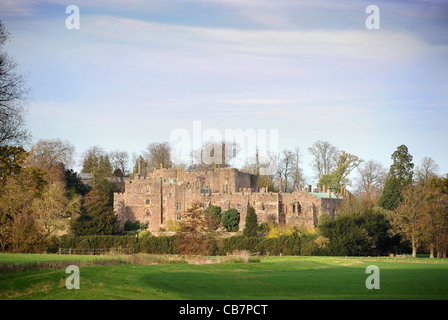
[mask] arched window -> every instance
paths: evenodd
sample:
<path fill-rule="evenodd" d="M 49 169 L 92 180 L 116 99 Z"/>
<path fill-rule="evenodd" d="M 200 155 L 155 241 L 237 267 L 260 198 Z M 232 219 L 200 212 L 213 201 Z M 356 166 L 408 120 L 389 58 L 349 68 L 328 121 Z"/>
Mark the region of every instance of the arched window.
<path fill-rule="evenodd" d="M 150 204 L 150 199 L 148 198 L 146 198 L 145 204 L 148 205 Z"/>

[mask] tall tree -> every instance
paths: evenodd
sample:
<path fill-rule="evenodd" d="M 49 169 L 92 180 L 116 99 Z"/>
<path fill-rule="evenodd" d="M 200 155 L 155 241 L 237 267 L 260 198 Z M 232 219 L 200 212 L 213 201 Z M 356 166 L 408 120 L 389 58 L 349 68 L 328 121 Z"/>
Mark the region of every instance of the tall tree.
<path fill-rule="evenodd" d="M 248 205 L 247 210 L 245 229 L 243 231 L 243 235 L 247 237 L 256 237 L 258 232 L 258 220 L 257 215 L 254 208 L 252 206 Z"/>
<path fill-rule="evenodd" d="M 98 169 L 100 158 L 104 158 L 106 154 L 104 150 L 99 146 L 92 146 L 83 153 L 82 165 L 82 169 L 81 172 L 84 173 L 92 173 L 96 170 Z"/>
<path fill-rule="evenodd" d="M 351 185 L 351 181 L 348 177 L 353 170 L 358 167 L 363 160 L 352 154 L 348 153 L 344 151 L 339 151 L 334 157 L 335 165 L 334 170 L 328 174 L 324 174 L 319 181 L 319 184 L 324 186 L 331 187 L 335 192 L 339 192 L 342 184 L 345 185 Z"/>
<path fill-rule="evenodd" d="M 65 141 L 60 139 L 40 139 L 34 146 L 35 157 L 38 164 L 47 167 L 54 167 L 57 163 L 61 163 L 67 168 L 71 167 L 74 162 L 75 148 L 69 141 Z"/>
<path fill-rule="evenodd" d="M 439 178 L 433 177 L 425 183 L 425 200 L 424 209 L 425 213 L 423 221 L 422 230 L 423 231 L 425 240 L 428 244 L 430 252 L 430 258 L 434 258 L 434 251 L 437 251 L 437 257 L 446 257 L 446 253 L 448 244 L 448 178 Z"/>
<path fill-rule="evenodd" d="M 4 50 L 4 46 L 10 36 L 3 23 L 0 20 L 0 146 L 11 145 L 22 145 L 29 140 L 30 135 L 28 131 L 25 127 L 26 104 L 28 97 L 28 89 L 25 89 L 25 78 L 17 72 L 17 64 Z"/>
<path fill-rule="evenodd" d="M 68 218 L 67 213 L 69 204 L 74 206 L 70 208 L 75 211 L 75 206 L 66 195 L 64 189 L 55 184 L 49 184 L 44 189 L 41 197 L 34 199 L 33 205 L 32 209 L 33 209 L 36 224 L 43 230 L 45 238 L 54 234 L 59 230 L 65 229 L 64 218 Z M 80 201 L 80 197 L 79 197 L 72 201 Z"/>
<path fill-rule="evenodd" d="M 329 142 L 325 141 L 318 140 L 307 150 L 313 155 L 314 159 L 312 163 L 313 167 L 315 171 L 317 180 L 321 179 L 322 175 L 329 174 L 332 172 L 336 164 L 335 160 L 335 156 L 339 150 Z"/>
<path fill-rule="evenodd" d="M 66 168 L 72 166 L 74 162 L 74 158 L 75 150 L 74 146 L 70 144 L 70 142 L 59 139 L 40 139 L 34 146 L 30 152 L 35 154 L 29 155 L 35 157 L 34 166 L 45 171 L 47 175 L 47 179 L 49 183 L 56 184 L 63 188 L 66 186 L 65 172 Z"/>
<path fill-rule="evenodd" d="M 83 166 L 82 173 L 92 173 L 92 189 L 101 191 L 110 198 L 113 196 L 113 192 L 118 191 L 118 186 L 113 182 L 109 181 L 109 178 L 113 177 L 112 166 L 109 156 L 100 146 L 95 146 L 90 148 L 84 153 Z"/>
<path fill-rule="evenodd" d="M 280 160 L 278 168 L 278 173 L 281 183 L 281 187 L 283 192 L 287 192 L 291 189 L 290 186 L 290 182 L 291 182 L 290 178 L 292 173 L 294 169 L 294 164 L 295 156 L 293 152 L 289 150 L 283 150 Z"/>
<path fill-rule="evenodd" d="M 43 178 L 44 174 L 41 170 L 31 169 L 25 169 L 16 174 L 10 175 L 4 181 L 0 194 L 0 246 L 2 250 L 5 250 L 11 243 L 13 235 L 13 224 L 18 214 L 31 214 L 33 201 L 42 191 L 45 186 Z"/>
<path fill-rule="evenodd" d="M 414 165 L 412 162 L 413 157 L 409 154 L 408 149 L 405 145 L 400 145 L 397 149 L 391 156 L 393 163 L 390 168 L 388 178 L 386 182 L 381 196 L 377 204 L 387 210 L 394 210 L 402 198 L 401 193 L 404 188 L 412 183 Z"/>
<path fill-rule="evenodd" d="M 177 249 L 180 254 L 187 255 L 208 255 L 211 245 L 215 238 L 215 232 L 213 227 L 211 228 L 209 223 L 204 219 L 203 204 L 199 201 L 194 201 L 185 214 L 184 222 L 180 231 L 176 238 L 176 242 L 178 245 Z"/>
<path fill-rule="evenodd" d="M 395 231 L 404 236 L 404 238 L 411 241 L 412 249 L 412 257 L 416 257 L 416 251 L 419 244 L 421 243 L 423 235 L 421 231 L 421 223 L 425 213 L 424 209 L 426 193 L 423 185 L 419 184 L 414 185 L 410 184 L 403 189 L 401 200 L 395 210 L 396 211 L 391 213 L 389 219 L 391 222 L 392 227 Z"/>
<path fill-rule="evenodd" d="M 113 207 L 109 205 L 109 198 L 97 190 L 93 190 L 86 195 L 82 207 L 82 211 L 78 218 L 71 221 L 71 230 L 73 234 L 77 236 L 90 235 L 113 235 L 118 230 L 119 224 L 113 210 Z"/>
<path fill-rule="evenodd" d="M 303 184 L 304 182 L 304 176 L 303 171 L 300 165 L 301 163 L 302 154 L 299 147 L 296 147 L 293 152 L 293 157 L 291 174 L 292 182 L 292 190 L 299 190 L 299 186 Z"/>
<path fill-rule="evenodd" d="M 364 208 L 369 209 L 373 208 L 377 203 L 384 185 L 387 175 L 387 171 L 381 163 L 373 160 L 368 161 L 363 163 L 358 167 L 358 176 L 356 182 L 357 186 L 357 190 L 361 197 L 363 204 Z"/>

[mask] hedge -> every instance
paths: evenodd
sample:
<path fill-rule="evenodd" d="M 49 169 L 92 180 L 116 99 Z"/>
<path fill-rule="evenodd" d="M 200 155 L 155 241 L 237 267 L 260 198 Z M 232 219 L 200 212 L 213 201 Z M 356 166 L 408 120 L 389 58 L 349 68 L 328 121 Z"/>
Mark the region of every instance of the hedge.
<path fill-rule="evenodd" d="M 60 237 L 53 237 L 50 241 L 47 247 L 47 252 L 52 253 L 57 253 L 59 248 L 70 249 L 105 249 L 120 248 L 132 253 L 169 254 L 177 254 L 177 249 L 176 236 L 166 236 L 138 238 L 133 235 L 109 235 L 79 236 L 65 235 Z M 252 253 L 258 253 L 262 255 L 312 255 L 318 252 L 317 246 L 314 242 L 314 237 L 300 236 L 294 232 L 292 235 L 285 236 L 281 236 L 277 238 L 265 238 L 237 236 L 219 239 L 213 243 L 210 249 L 210 255 L 225 255 L 237 250 L 248 250 Z"/>

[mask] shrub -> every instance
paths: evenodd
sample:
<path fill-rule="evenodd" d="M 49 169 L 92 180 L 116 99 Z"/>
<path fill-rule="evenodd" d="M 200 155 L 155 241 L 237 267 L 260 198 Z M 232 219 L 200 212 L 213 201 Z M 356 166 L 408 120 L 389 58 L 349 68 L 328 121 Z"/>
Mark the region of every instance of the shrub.
<path fill-rule="evenodd" d="M 238 231 L 239 227 L 240 217 L 240 213 L 235 209 L 231 208 L 223 213 L 222 215 L 221 222 L 224 228 L 229 232 L 234 232 Z"/>
<path fill-rule="evenodd" d="M 127 231 L 134 231 L 142 228 L 139 221 L 131 222 L 133 221 L 127 220 L 124 225 L 124 230 Z"/>

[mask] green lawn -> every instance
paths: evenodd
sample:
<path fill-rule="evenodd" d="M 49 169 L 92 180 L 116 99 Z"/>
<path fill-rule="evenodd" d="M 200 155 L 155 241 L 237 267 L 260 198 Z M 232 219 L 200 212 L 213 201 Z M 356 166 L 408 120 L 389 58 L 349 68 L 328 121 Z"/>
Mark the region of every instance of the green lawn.
<path fill-rule="evenodd" d="M 71 299 L 146 299 L 237 300 L 341 299 L 448 299 L 448 264 L 443 264 L 439 258 L 426 263 L 427 259 L 414 259 L 406 263 L 402 260 L 366 258 L 324 257 L 263 257 L 259 263 L 222 263 L 197 265 L 191 264 L 166 264 L 150 265 L 136 264 L 92 265 L 80 266 L 80 290 L 68 290 L 65 286 L 65 280 L 69 275 L 65 273 L 65 268 L 15 272 L 0 274 L 0 299 Z M 46 262 L 56 259 L 61 260 L 74 258 L 69 256 L 47 255 L 12 255 L 0 254 L 0 263 L 28 263 L 32 261 Z M 380 271 L 380 289 L 367 290 L 365 283 L 368 276 L 365 268 L 370 265 L 377 265 Z M 79 259 L 93 259 L 87 256 Z M 107 259 L 111 257 L 104 256 L 99 259 Z"/>

